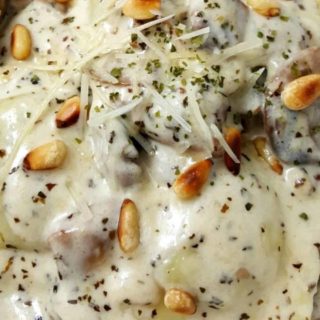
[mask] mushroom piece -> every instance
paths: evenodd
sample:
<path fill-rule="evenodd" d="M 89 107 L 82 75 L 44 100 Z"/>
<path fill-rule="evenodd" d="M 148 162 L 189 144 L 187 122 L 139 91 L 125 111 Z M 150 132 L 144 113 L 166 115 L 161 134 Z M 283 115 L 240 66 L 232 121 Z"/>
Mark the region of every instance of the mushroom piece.
<path fill-rule="evenodd" d="M 266 103 L 263 110 L 265 127 L 272 146 L 277 155 L 282 161 L 287 163 L 302 164 L 314 163 L 320 161 L 320 115 L 318 111 L 320 104 L 320 99 L 316 99 L 311 102 L 306 109 L 297 111 L 290 110 L 284 106 L 281 98 L 281 94 L 286 86 L 296 79 L 313 74 L 320 73 L 320 67 L 318 63 L 320 57 L 320 48 L 308 48 L 291 59 L 279 72 L 273 79 L 269 80 L 268 87 L 269 91 L 266 96 Z"/>
<path fill-rule="evenodd" d="M 0 19 L 3 17 L 6 11 L 7 5 L 7 1 L 5 0 L 0 0 Z M 1 24 L 1 20 L 0 22 Z"/>
<path fill-rule="evenodd" d="M 106 255 L 106 240 L 93 233 L 86 231 L 66 231 L 62 230 L 51 235 L 48 240 L 51 249 L 54 254 L 58 264 L 59 271 L 64 275 L 83 273 L 88 273 L 105 261 Z"/>
<path fill-rule="evenodd" d="M 142 174 L 142 171 L 137 162 L 139 155 L 138 151 L 130 138 L 126 129 L 117 119 L 113 119 L 106 124 L 96 128 L 91 128 L 90 138 L 92 149 L 97 167 L 103 176 L 107 176 L 113 180 L 114 184 L 119 184 L 123 187 L 127 187 L 139 181 Z"/>
<path fill-rule="evenodd" d="M 198 30 L 207 27 L 211 28 L 209 34 L 205 35 L 202 43 L 200 38 L 194 39 L 192 41 L 198 43 L 197 39 L 199 39 L 200 44 L 211 49 L 215 47 L 222 49 L 236 44 L 242 41 L 244 35 L 246 16 L 249 10 L 239 1 L 225 1 L 218 4 L 217 5 L 213 3 L 210 7 L 206 1 L 191 1 L 189 7 L 189 21 L 190 27 L 194 30 Z"/>

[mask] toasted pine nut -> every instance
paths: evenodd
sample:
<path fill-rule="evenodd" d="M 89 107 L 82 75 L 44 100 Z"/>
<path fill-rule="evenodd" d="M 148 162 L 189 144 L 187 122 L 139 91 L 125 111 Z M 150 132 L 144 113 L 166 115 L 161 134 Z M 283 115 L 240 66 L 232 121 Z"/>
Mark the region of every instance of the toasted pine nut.
<path fill-rule="evenodd" d="M 266 138 L 262 137 L 258 137 L 253 140 L 253 142 L 256 150 L 259 156 L 260 156 L 268 163 L 272 170 L 281 175 L 283 171 L 283 167 L 279 160 L 278 159 L 273 153 L 270 148 L 271 147 L 268 147 Z"/>
<path fill-rule="evenodd" d="M 154 10 L 160 10 L 161 0 L 128 0 L 124 5 L 122 9 L 124 15 L 133 18 L 137 20 L 145 20 L 150 19 L 154 17 L 154 13 L 151 12 Z"/>
<path fill-rule="evenodd" d="M 165 294 L 164 300 L 164 304 L 166 308 L 174 312 L 175 312 L 187 315 L 191 315 L 195 313 L 197 309 L 196 303 L 194 297 L 189 293 L 180 289 L 173 288 L 173 289 L 168 290 Z"/>
<path fill-rule="evenodd" d="M 32 42 L 31 35 L 28 29 L 24 26 L 20 24 L 18 24 L 14 26 L 11 36 L 11 49 L 12 55 L 15 59 L 20 60 L 24 60 L 28 59 L 31 53 Z"/>
<path fill-rule="evenodd" d="M 225 139 L 227 143 L 239 161 L 240 161 L 241 157 L 241 135 L 240 131 L 236 128 L 232 127 L 233 128 L 227 128 L 225 131 Z M 224 161 L 226 166 L 229 171 L 235 175 L 238 175 L 240 171 L 240 163 L 236 163 L 229 155 L 226 151 L 224 154 Z"/>
<path fill-rule="evenodd" d="M 175 192 L 179 198 L 184 199 L 189 199 L 199 194 L 202 188 L 208 179 L 213 164 L 210 159 L 206 159 L 195 163 L 188 168 L 182 173 L 178 177 L 175 181 L 173 187 Z"/>
<path fill-rule="evenodd" d="M 280 8 L 279 4 L 277 0 L 244 0 L 244 3 L 253 10 L 257 13 L 263 16 L 268 17 L 272 17 L 279 16 L 280 14 Z"/>
<path fill-rule="evenodd" d="M 28 153 L 24 159 L 23 163 L 25 169 L 30 170 L 44 170 L 57 168 L 61 166 L 66 157 L 67 153 L 67 148 L 63 141 L 57 140 L 48 143 L 40 146 L 34 149 Z"/>
<path fill-rule="evenodd" d="M 137 207 L 133 201 L 129 199 L 125 199 L 122 204 L 120 211 L 120 215 L 118 225 L 118 229 L 117 231 L 119 243 L 121 248 L 125 253 L 129 253 L 134 251 L 139 245 L 140 241 L 140 236 L 139 219 Z"/>
<path fill-rule="evenodd" d="M 282 100 L 285 106 L 292 110 L 298 111 L 306 108 L 312 104 L 316 100 L 320 97 L 320 74 L 310 74 L 312 75 L 303 76 L 293 81 L 286 85 L 282 93 Z"/>
<path fill-rule="evenodd" d="M 62 4 L 67 4 L 72 0 L 53 0 L 57 3 Z"/>
<path fill-rule="evenodd" d="M 78 121 L 80 113 L 80 99 L 77 95 L 65 101 L 64 103 L 56 115 L 56 126 L 59 128 L 65 128 L 70 126 L 74 124 Z"/>

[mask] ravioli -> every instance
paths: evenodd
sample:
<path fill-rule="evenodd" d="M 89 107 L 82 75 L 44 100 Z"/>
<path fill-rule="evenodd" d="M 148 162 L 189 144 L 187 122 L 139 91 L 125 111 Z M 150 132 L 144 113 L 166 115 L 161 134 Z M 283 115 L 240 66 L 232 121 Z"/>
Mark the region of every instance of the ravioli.
<path fill-rule="evenodd" d="M 319 118 L 320 88 L 320 8 L 317 0 L 231 0 L 199 1 L 177 0 L 100 0 L 34 1 L 12 1 L 3 15 L 0 43 L 0 165 L 1 202 L 0 227 L 0 319 L 53 320 L 77 319 L 242 320 L 318 320 L 318 295 L 320 228 L 319 208 L 320 154 Z M 294 101 L 300 99 L 299 110 L 286 101 L 288 91 Z"/>

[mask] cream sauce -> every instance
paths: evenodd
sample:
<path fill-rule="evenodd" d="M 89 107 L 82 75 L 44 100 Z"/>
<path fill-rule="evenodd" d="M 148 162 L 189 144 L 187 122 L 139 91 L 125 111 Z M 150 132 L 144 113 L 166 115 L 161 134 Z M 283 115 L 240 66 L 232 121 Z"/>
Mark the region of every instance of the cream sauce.
<path fill-rule="evenodd" d="M 215 158 L 212 172 L 201 194 L 191 201 L 179 201 L 171 186 L 179 173 L 193 162 L 210 156 L 213 150 L 211 123 L 222 129 L 225 123 L 242 126 L 235 120 L 239 114 L 262 109 L 263 93 L 253 88 L 259 75 L 252 67 L 264 65 L 268 70 L 268 79 L 272 80 L 285 62 L 305 48 L 320 46 L 319 26 L 320 20 L 315 0 L 303 1 L 303 9 L 294 1 L 281 1 L 281 16 L 266 20 L 236 1 L 180 2 L 162 1 L 162 16 L 177 13 L 175 17 L 144 31 L 145 39 L 132 20 L 123 16 L 118 2 L 76 0 L 65 13 L 47 2 L 34 1 L 13 18 L 7 30 L 18 22 L 27 25 L 33 37 L 33 55 L 29 60 L 17 63 L 9 54 L 9 31 L 1 40 L 3 51 L 0 81 L 0 149 L 5 149 L 5 155 L 0 158 L 3 208 L 0 229 L 0 319 L 54 319 L 205 319 L 311 319 L 320 269 L 318 249 L 319 245 L 320 223 L 317 210 L 320 206 L 319 185 L 320 168 L 317 164 L 301 166 L 286 165 L 282 176 L 275 174 L 247 142 L 242 151 L 240 176 L 234 177 L 224 166 L 222 158 Z M 22 161 L 28 151 L 53 139 L 63 140 L 68 148 L 68 157 L 61 168 L 49 171 L 35 172 L 22 170 Z M 121 203 L 126 197 L 134 200 L 139 211 L 141 239 L 139 248 L 132 254 L 123 254 L 115 236 Z M 197 297 L 198 307 L 196 314 L 186 317 L 171 313 L 162 305 L 163 291 L 174 287 L 183 288 Z M 77 124 L 65 129 L 56 129 L 54 117 L 63 100 L 75 95 L 82 95 L 81 116 Z M 178 41 L 176 36 L 210 26 L 210 33 L 194 40 Z M 112 110 L 119 110 L 135 101 L 140 102 L 130 112 L 117 115 Z M 60 231 L 68 232 L 73 245 L 66 245 L 67 241 L 53 238 Z M 100 258 L 89 271 L 83 266 L 94 256 Z M 208 8 L 209 3 L 222 4 L 217 10 Z M 90 105 L 89 121 L 85 119 L 86 105 Z M 246 270 L 248 277 L 239 279 L 239 272 Z M 134 137 L 143 147 L 137 147 L 130 137 Z M 183 12 L 189 13 L 190 19 L 177 15 Z M 122 87 L 114 84 L 119 77 Z M 251 141 L 248 133 L 244 141 Z"/>

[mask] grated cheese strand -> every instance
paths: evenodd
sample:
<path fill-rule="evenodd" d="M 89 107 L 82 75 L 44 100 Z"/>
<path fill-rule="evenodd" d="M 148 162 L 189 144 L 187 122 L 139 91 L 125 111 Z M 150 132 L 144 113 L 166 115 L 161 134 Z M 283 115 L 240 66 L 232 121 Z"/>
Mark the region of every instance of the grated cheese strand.
<path fill-rule="evenodd" d="M 233 152 L 226 141 L 225 140 L 222 134 L 218 128 L 215 124 L 211 124 L 210 128 L 211 128 L 213 135 L 219 142 L 225 151 L 235 163 L 240 163 L 239 159 L 237 157 Z"/>
<path fill-rule="evenodd" d="M 98 126 L 104 123 L 108 120 L 119 117 L 122 115 L 127 113 L 131 111 L 140 104 L 143 100 L 143 98 L 133 100 L 131 103 L 128 104 L 112 110 L 104 114 L 100 114 L 99 117 L 94 118 L 96 119 L 89 120 L 88 124 L 91 126 Z"/>
<path fill-rule="evenodd" d="M 156 25 L 169 20 L 173 18 L 174 16 L 173 14 L 162 18 L 157 19 L 141 25 L 133 29 L 133 31 L 136 30 L 141 31 Z"/>
<path fill-rule="evenodd" d="M 176 40 L 186 40 L 199 36 L 207 34 L 210 32 L 210 28 L 209 27 L 205 27 L 205 28 L 200 29 L 183 35 L 175 39 Z"/>
<path fill-rule="evenodd" d="M 78 209 L 85 219 L 85 221 L 88 221 L 92 219 L 93 215 L 93 214 L 88 205 L 84 200 L 84 196 L 81 193 L 73 183 L 71 178 L 68 178 L 65 183 L 65 185 L 70 195 Z"/>
<path fill-rule="evenodd" d="M 188 132 L 191 132 L 192 130 L 191 126 L 176 112 L 175 107 L 170 104 L 165 98 L 149 85 L 145 84 L 145 86 L 148 90 L 156 99 L 160 105 L 167 108 L 169 113 L 171 113 L 173 118 Z"/>
<path fill-rule="evenodd" d="M 207 141 L 209 149 L 212 152 L 214 148 L 212 136 L 210 130 L 201 113 L 199 105 L 196 99 L 196 98 L 193 86 L 189 83 L 188 82 L 187 89 L 188 101 L 195 119 L 197 120 L 199 127 L 201 130 L 204 136 Z"/>
<path fill-rule="evenodd" d="M 153 43 L 148 39 L 138 30 L 136 30 L 136 32 L 138 36 L 150 49 L 154 51 L 157 56 L 163 61 L 161 62 L 169 63 L 169 61 L 167 57 L 163 51 L 155 44 Z"/>

